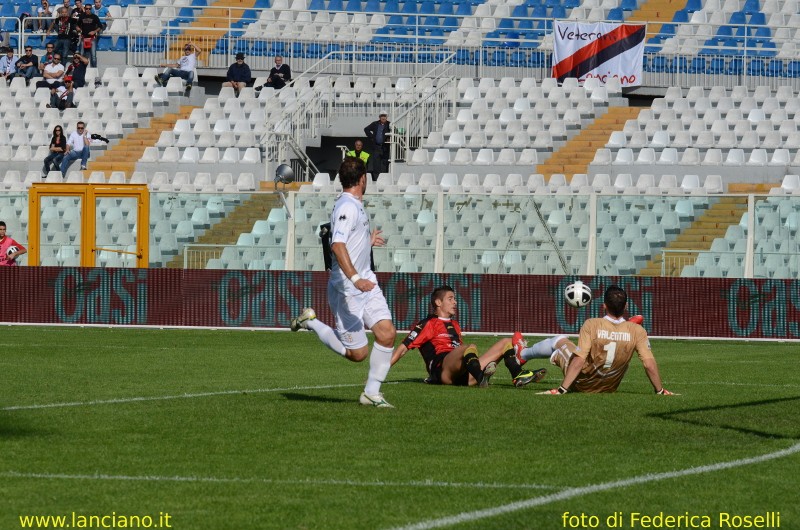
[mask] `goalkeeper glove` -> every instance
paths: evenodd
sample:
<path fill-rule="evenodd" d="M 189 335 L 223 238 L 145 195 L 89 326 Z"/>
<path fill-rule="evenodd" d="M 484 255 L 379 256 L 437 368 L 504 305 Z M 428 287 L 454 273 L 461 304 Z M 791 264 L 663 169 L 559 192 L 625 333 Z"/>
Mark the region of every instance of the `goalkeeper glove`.
<path fill-rule="evenodd" d="M 560 395 L 565 394 L 569 391 L 560 385 L 558 388 L 544 391 L 542 392 L 538 392 L 538 394 L 543 395 Z"/>
<path fill-rule="evenodd" d="M 670 396 L 681 395 L 672 392 L 662 387 L 663 388 L 655 393 L 658 395 Z"/>

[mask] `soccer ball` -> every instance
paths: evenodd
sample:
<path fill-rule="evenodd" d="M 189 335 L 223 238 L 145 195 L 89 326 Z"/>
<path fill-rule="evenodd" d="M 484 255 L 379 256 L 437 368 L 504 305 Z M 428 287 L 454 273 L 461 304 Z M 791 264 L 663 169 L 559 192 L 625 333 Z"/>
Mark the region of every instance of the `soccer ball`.
<path fill-rule="evenodd" d="M 11 245 L 7 250 L 7 257 L 9 257 L 13 254 L 19 251 L 19 248 L 16 246 Z"/>
<path fill-rule="evenodd" d="M 564 293 L 565 301 L 571 306 L 578 308 L 583 307 L 590 303 L 592 299 L 592 292 L 590 287 L 579 280 L 566 287 Z"/>

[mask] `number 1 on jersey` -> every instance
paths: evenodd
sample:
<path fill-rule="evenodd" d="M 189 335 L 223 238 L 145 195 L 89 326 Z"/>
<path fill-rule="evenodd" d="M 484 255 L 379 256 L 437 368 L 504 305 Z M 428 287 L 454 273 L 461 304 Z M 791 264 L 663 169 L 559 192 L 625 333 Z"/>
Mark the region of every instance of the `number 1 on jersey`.
<path fill-rule="evenodd" d="M 607 344 L 603 348 L 606 353 L 606 360 L 604 364 L 603 363 L 603 368 L 607 369 L 611 367 L 615 358 L 616 352 L 617 342 L 611 342 Z"/>

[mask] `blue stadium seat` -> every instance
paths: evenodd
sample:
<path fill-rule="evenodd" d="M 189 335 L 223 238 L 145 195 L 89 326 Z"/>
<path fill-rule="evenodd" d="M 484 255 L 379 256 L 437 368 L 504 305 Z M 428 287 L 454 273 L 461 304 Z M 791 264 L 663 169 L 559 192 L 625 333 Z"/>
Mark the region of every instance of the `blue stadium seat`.
<path fill-rule="evenodd" d="M 725 69 L 725 59 L 721 57 L 715 57 L 710 60 L 706 73 L 711 74 L 719 74 L 724 73 Z"/>
<path fill-rule="evenodd" d="M 166 38 L 160 35 L 158 36 L 154 36 L 151 41 L 149 52 L 162 53 L 166 50 L 167 45 Z"/>
<path fill-rule="evenodd" d="M 271 5 L 270 0 L 256 0 L 255 5 L 252 7 L 255 9 L 265 9 L 271 7 Z"/>
<path fill-rule="evenodd" d="M 419 7 L 419 14 L 432 14 L 436 13 L 436 7 L 434 2 L 430 0 L 425 0 Z"/>
<path fill-rule="evenodd" d="M 773 57 L 777 55 L 777 50 L 776 46 L 774 42 L 769 41 L 761 43 L 760 48 L 756 50 L 755 55 L 759 57 Z"/>
<path fill-rule="evenodd" d="M 666 71 L 667 67 L 667 61 L 666 57 L 660 55 L 656 55 L 652 60 L 650 66 L 650 71 L 660 73 Z"/>
<path fill-rule="evenodd" d="M 325 10 L 326 6 L 325 5 L 324 0 L 311 0 L 310 4 L 309 5 L 309 10 L 314 11 L 320 11 Z"/>
<path fill-rule="evenodd" d="M 637 0 L 622 0 L 619 6 L 622 10 L 627 11 L 632 11 L 638 9 Z"/>
<path fill-rule="evenodd" d="M 694 13 L 695 11 L 699 11 L 703 9 L 702 0 L 687 0 L 686 6 L 685 6 L 684 10 L 690 13 Z"/>
<path fill-rule="evenodd" d="M 147 37 L 142 35 L 138 36 L 135 36 L 134 41 L 132 47 L 132 51 L 137 52 L 144 52 L 148 51 L 149 45 Z"/>
<path fill-rule="evenodd" d="M 679 23 L 688 23 L 690 18 L 689 12 L 684 9 L 675 12 L 672 19 L 672 22 Z"/>
<path fill-rule="evenodd" d="M 515 67 L 528 66 L 528 56 L 526 52 L 521 50 L 517 50 L 512 52 L 509 58 L 508 62 L 509 66 Z"/>
<path fill-rule="evenodd" d="M 759 0 L 745 0 L 744 6 L 742 8 L 742 12 L 749 15 L 755 13 L 760 12 L 760 5 Z"/>
<path fill-rule="evenodd" d="M 753 42 L 758 44 L 762 44 L 771 41 L 772 35 L 771 29 L 766 26 L 761 26 L 756 28 L 754 33 L 752 37 L 747 43 Z"/>
<path fill-rule="evenodd" d="M 361 0 L 348 0 L 346 5 L 345 6 L 345 10 L 349 12 L 361 12 L 362 9 Z"/>
<path fill-rule="evenodd" d="M 608 21 L 617 21 L 619 22 L 624 21 L 624 12 L 622 8 L 618 7 L 617 8 L 613 8 L 609 10 L 607 17 Z"/>
<path fill-rule="evenodd" d="M 437 14 L 441 16 L 448 16 L 454 14 L 454 5 L 450 2 L 445 2 L 443 3 L 439 4 Z"/>
<path fill-rule="evenodd" d="M 128 37 L 124 36 L 119 36 L 116 42 L 110 51 L 127 51 Z"/>
<path fill-rule="evenodd" d="M 113 36 L 101 35 L 98 39 L 97 46 L 97 51 L 110 51 L 113 43 Z"/>
<path fill-rule="evenodd" d="M 766 72 L 766 77 L 785 77 L 784 72 L 784 64 L 782 59 L 771 59 L 767 65 Z"/>
<path fill-rule="evenodd" d="M 766 15 L 762 12 L 755 12 L 751 14 L 749 22 L 750 25 L 759 26 L 763 26 L 767 24 Z"/>
<path fill-rule="evenodd" d="M 383 9 L 383 13 L 389 14 L 400 13 L 400 8 L 399 3 L 395 0 L 388 0 L 384 5 Z"/>
<path fill-rule="evenodd" d="M 766 62 L 762 59 L 750 59 L 747 66 L 747 74 L 755 76 L 764 76 L 766 73 Z"/>
<path fill-rule="evenodd" d="M 797 60 L 793 60 L 788 63 L 785 71 L 784 76 L 788 78 L 796 78 L 800 77 L 800 61 Z"/>
<path fill-rule="evenodd" d="M 228 38 L 227 34 L 217 40 L 215 45 L 211 52 L 213 54 L 226 55 L 228 52 Z"/>
<path fill-rule="evenodd" d="M 502 50 L 495 50 L 489 57 L 487 63 L 490 66 L 506 66 L 507 58 L 506 51 Z"/>
<path fill-rule="evenodd" d="M 247 40 L 242 39 L 238 39 L 235 43 L 233 49 L 233 53 L 240 53 L 249 54 L 251 47 L 251 43 Z"/>
<path fill-rule="evenodd" d="M 567 18 L 566 9 L 561 4 L 557 5 L 552 8 L 550 16 L 555 19 Z"/>
<path fill-rule="evenodd" d="M 668 66 L 667 71 L 670 73 L 686 73 L 688 70 L 688 62 L 687 57 L 683 56 L 675 56 L 672 60 Z"/>
<path fill-rule="evenodd" d="M 534 51 L 530 53 L 530 58 L 529 65 L 532 67 L 543 67 L 547 66 L 547 57 L 544 51 Z"/>
<path fill-rule="evenodd" d="M 368 13 L 378 13 L 382 11 L 381 3 L 377 0 L 368 0 L 364 6 L 363 10 Z"/>
<path fill-rule="evenodd" d="M 443 45 L 445 42 L 445 34 L 443 30 L 439 28 L 430 28 L 428 36 L 427 43 L 431 45 Z"/>
<path fill-rule="evenodd" d="M 274 56 L 279 55 L 286 55 L 286 48 L 284 42 L 272 42 L 270 49 L 270 55 Z"/>
<path fill-rule="evenodd" d="M 743 59 L 740 57 L 733 57 L 729 62 L 727 68 L 725 72 L 728 75 L 740 75 L 744 72 Z"/>
<path fill-rule="evenodd" d="M 529 16 L 529 7 L 523 4 L 521 4 L 516 6 L 512 12 L 512 17 L 519 18 L 525 18 Z"/>
<path fill-rule="evenodd" d="M 472 6 L 468 3 L 460 3 L 455 11 L 455 15 L 460 16 L 468 16 L 472 15 Z"/>
<path fill-rule="evenodd" d="M 261 40 L 257 40 L 252 42 L 252 46 L 249 52 L 249 55 L 256 57 L 266 56 L 268 53 L 269 47 L 266 41 Z M 303 53 L 296 55 L 303 58 Z"/>
<path fill-rule="evenodd" d="M 444 18 L 442 22 L 442 28 L 447 31 L 453 31 L 459 28 L 459 23 L 458 19 L 454 16 L 449 16 Z"/>
<path fill-rule="evenodd" d="M 706 69 L 706 59 L 703 57 L 693 57 L 687 72 L 695 74 L 698 73 L 705 73 Z"/>

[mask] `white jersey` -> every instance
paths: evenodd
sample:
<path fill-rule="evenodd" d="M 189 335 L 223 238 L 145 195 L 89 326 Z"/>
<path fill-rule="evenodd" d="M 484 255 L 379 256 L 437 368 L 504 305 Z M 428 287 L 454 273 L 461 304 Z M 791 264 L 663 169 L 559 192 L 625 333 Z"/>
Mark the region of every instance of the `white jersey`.
<path fill-rule="evenodd" d="M 365 211 L 362 203 L 350 193 L 344 192 L 336 200 L 331 217 L 331 230 L 332 236 L 331 243 L 345 243 L 351 261 L 359 276 L 377 283 L 377 277 L 371 269 L 371 234 L 369 217 Z M 352 295 L 361 293 L 344 274 L 339 265 L 335 255 L 333 255 L 331 276 L 329 282 L 331 286 L 340 291 Z"/>

